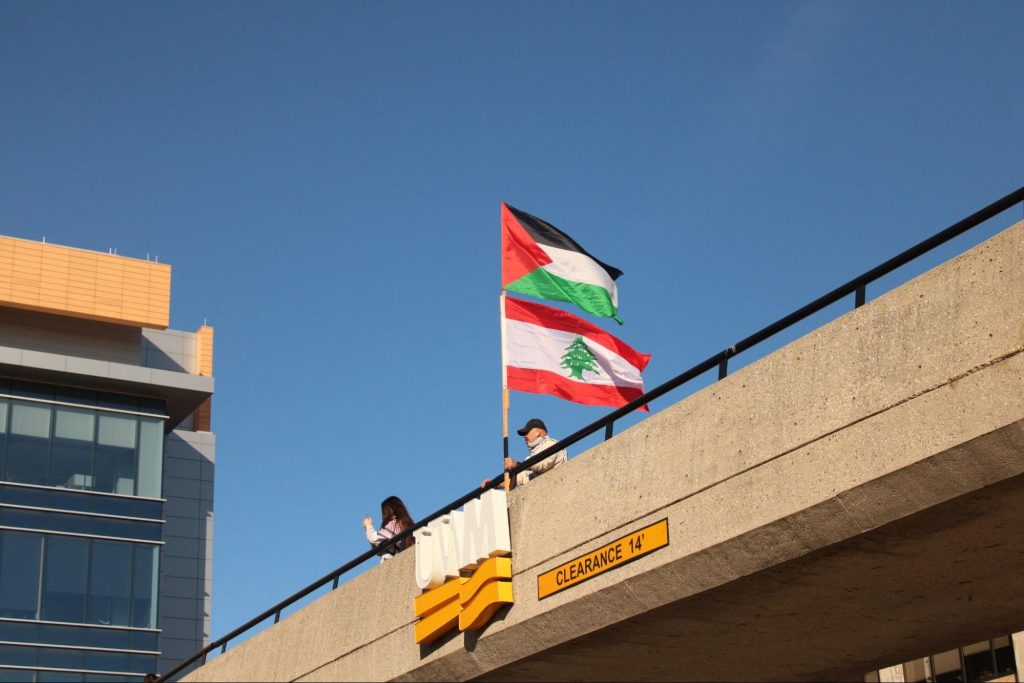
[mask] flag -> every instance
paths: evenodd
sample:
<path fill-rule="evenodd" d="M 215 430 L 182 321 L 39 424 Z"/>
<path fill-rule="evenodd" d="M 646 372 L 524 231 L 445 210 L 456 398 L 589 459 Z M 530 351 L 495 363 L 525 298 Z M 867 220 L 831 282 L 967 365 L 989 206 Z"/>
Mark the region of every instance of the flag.
<path fill-rule="evenodd" d="M 620 340 L 594 325 L 570 313 L 548 306 L 510 298 L 505 299 L 505 315 L 508 388 L 512 390 L 552 395 L 581 404 L 618 407 L 626 404 L 644 394 L 641 373 L 649 362 L 651 356 L 639 353 Z"/>
<path fill-rule="evenodd" d="M 599 317 L 611 317 L 621 324 L 617 314 L 618 300 L 615 280 L 621 275 L 621 271 L 594 258 L 570 237 L 545 221 L 502 203 L 502 287 L 506 290 L 545 299 L 574 303 L 585 311 Z"/>

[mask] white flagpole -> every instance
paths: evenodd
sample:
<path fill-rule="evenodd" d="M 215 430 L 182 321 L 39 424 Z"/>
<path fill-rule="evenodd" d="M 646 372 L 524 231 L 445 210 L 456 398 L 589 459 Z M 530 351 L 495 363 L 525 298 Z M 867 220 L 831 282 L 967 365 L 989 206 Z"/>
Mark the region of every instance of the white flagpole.
<path fill-rule="evenodd" d="M 502 466 L 504 470 L 504 459 L 509 457 L 509 432 L 508 428 L 509 394 L 507 375 L 507 363 L 508 359 L 507 344 L 507 325 L 505 309 L 505 290 L 502 289 L 500 297 L 501 347 L 502 379 L 502 399 L 503 455 Z M 506 493 L 510 490 L 510 476 L 506 469 L 504 475 L 504 489 Z"/>

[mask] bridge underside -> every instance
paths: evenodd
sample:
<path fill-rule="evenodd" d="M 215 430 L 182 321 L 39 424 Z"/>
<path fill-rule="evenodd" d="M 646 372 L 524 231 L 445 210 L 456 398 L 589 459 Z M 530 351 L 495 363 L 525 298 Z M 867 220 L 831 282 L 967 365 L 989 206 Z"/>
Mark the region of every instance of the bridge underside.
<path fill-rule="evenodd" d="M 1024 629 L 1024 573 L 1010 570 L 1024 563 L 1024 545 L 1014 540 L 1024 537 L 1024 476 L 1017 476 L 969 495 L 962 496 L 838 544 L 626 620 L 490 672 L 478 681 L 596 680 L 862 680 L 863 672 Z M 1024 441 L 1024 430 L 1019 423 L 975 441 L 974 448 Z"/>

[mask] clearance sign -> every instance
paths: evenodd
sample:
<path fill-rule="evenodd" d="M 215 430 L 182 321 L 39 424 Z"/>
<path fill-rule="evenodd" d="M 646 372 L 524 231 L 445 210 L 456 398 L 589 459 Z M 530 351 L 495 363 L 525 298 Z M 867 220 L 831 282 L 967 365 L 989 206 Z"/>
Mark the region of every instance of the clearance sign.
<path fill-rule="evenodd" d="M 418 587 L 426 591 L 414 600 L 415 617 L 419 618 L 414 628 L 416 644 L 429 644 L 458 625 L 459 631 L 478 630 L 484 627 L 500 606 L 513 603 L 510 535 L 505 491 L 492 489 L 466 504 L 463 511 L 453 511 L 415 532 L 415 579 Z"/>
<path fill-rule="evenodd" d="M 668 545 L 668 519 L 662 520 L 633 532 L 606 545 L 552 569 L 538 576 L 538 599 L 542 599 L 645 556 Z"/>

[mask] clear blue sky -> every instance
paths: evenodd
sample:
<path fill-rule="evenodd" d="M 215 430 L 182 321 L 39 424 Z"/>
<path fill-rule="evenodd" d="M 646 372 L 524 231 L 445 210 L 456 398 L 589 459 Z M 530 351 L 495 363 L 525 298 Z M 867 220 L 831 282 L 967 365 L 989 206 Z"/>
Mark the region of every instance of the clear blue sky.
<path fill-rule="evenodd" d="M 500 201 L 507 201 L 564 229 L 600 258 L 620 268 L 621 328 L 601 323 L 640 351 L 654 354 L 646 375 L 650 388 L 1023 184 L 1024 176 L 1023 2 L 749 2 L 295 3 L 5 2 L 0 9 L 0 233 L 144 258 L 148 254 L 173 265 L 171 327 L 193 331 L 206 320 L 216 328 L 214 427 L 217 439 L 213 636 L 221 635 L 367 548 L 359 521 L 391 493 L 404 498 L 417 518 L 433 511 L 500 470 L 501 428 L 498 309 Z M 544 416 L 555 436 L 571 433 L 606 412 L 545 397 L 512 395 L 512 426 Z M 907 271 L 897 283 L 1020 218 L 1020 209 Z M 656 411 L 682 395 L 655 402 Z"/>

